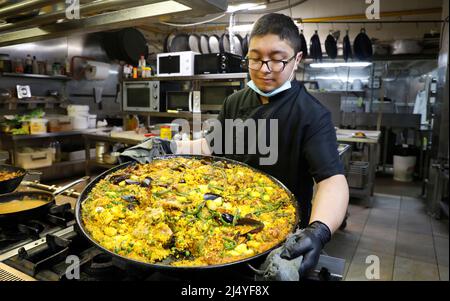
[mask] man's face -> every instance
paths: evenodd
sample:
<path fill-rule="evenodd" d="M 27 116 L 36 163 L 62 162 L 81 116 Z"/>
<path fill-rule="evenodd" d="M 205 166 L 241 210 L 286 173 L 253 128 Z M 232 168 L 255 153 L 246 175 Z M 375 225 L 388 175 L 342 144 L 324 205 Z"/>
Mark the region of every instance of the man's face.
<path fill-rule="evenodd" d="M 280 39 L 277 35 L 271 34 L 263 36 L 255 36 L 250 40 L 248 56 L 249 59 L 257 59 L 265 61 L 272 60 L 278 60 L 287 61 L 295 55 L 295 51 L 287 41 Z M 301 61 L 302 54 L 298 53 L 295 59 L 290 61 L 282 72 L 272 72 L 268 69 L 267 64 L 263 64 L 262 68 L 258 71 L 249 69 L 250 76 L 251 78 L 259 89 L 265 92 L 270 92 L 280 87 L 288 80 L 292 73 L 294 68 L 297 69 L 297 64 Z"/>

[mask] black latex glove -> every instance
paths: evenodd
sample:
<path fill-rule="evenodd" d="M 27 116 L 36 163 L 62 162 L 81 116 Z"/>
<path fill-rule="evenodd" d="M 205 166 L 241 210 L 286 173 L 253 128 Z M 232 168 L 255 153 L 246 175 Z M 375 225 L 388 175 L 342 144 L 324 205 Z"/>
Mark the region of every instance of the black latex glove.
<path fill-rule="evenodd" d="M 305 272 L 317 265 L 321 252 L 326 243 L 330 241 L 331 237 L 331 232 L 327 225 L 319 221 L 315 221 L 305 228 L 303 232 L 296 237 L 295 243 L 286 245 L 286 249 L 279 255 L 284 259 L 292 259 L 303 255 L 303 259 L 299 271 L 300 276 L 304 275 Z"/>

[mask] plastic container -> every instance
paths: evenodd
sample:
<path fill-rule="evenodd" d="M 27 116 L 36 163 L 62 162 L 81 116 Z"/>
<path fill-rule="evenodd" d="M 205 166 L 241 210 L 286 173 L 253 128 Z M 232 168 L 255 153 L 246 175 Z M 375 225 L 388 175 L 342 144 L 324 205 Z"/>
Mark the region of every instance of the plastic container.
<path fill-rule="evenodd" d="M 47 127 L 48 119 L 41 119 L 35 118 L 37 119 L 31 119 L 30 122 L 30 134 L 43 134 L 47 133 Z"/>
<path fill-rule="evenodd" d="M 96 125 L 97 115 L 90 114 L 89 116 L 88 114 L 88 128 L 96 128 Z"/>
<path fill-rule="evenodd" d="M 81 115 L 77 116 L 72 116 L 70 117 L 72 126 L 74 130 L 81 130 L 88 129 L 89 124 L 88 123 L 88 115 Z"/>
<path fill-rule="evenodd" d="M 16 151 L 17 166 L 21 167 L 25 169 L 32 169 L 46 167 L 52 165 L 52 150 L 44 148 L 42 149 L 36 149 L 26 148 L 28 149 L 23 149 L 17 152 Z"/>
<path fill-rule="evenodd" d="M 418 153 L 418 149 L 414 146 L 406 145 L 402 145 L 400 146 L 396 146 L 394 150 L 393 166 L 394 172 L 394 180 L 402 182 L 412 182 L 417 160 Z"/>
<path fill-rule="evenodd" d="M 69 105 L 67 108 L 68 115 L 70 116 L 89 115 L 89 106 L 85 105 Z"/>

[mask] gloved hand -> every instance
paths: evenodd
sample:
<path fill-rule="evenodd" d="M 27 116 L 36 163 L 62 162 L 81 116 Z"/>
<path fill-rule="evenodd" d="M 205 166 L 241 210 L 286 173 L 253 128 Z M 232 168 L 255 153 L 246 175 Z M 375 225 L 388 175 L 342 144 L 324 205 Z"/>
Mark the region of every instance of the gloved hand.
<path fill-rule="evenodd" d="M 316 220 L 303 230 L 301 234 L 295 237 L 295 240 L 286 242 L 284 251 L 280 254 L 281 258 L 288 259 L 292 259 L 304 255 L 303 260 L 299 272 L 300 276 L 304 275 L 305 272 L 317 265 L 321 252 L 326 243 L 330 241 L 331 237 L 331 232 L 327 225 Z"/>

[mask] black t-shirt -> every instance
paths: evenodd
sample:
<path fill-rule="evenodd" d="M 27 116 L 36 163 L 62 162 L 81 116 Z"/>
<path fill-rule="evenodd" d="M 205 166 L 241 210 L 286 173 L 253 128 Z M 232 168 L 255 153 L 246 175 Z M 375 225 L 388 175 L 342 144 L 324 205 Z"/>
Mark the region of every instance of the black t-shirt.
<path fill-rule="evenodd" d="M 222 141 L 224 148 L 226 143 L 225 134 L 225 119 L 233 120 L 240 119 L 244 121 L 248 119 L 258 120 L 262 120 L 268 130 L 271 119 L 278 120 L 278 159 L 274 165 L 260 165 L 260 159 L 268 157 L 267 152 L 264 156 L 257 150 L 256 154 L 252 154 L 249 147 L 253 142 L 245 143 L 245 154 L 224 154 L 225 148 L 220 152 L 214 152 L 215 155 L 224 156 L 250 165 L 273 176 L 282 182 L 289 190 L 293 192 L 299 202 L 301 226 L 306 226 L 309 222 L 314 181 L 319 182 L 334 175 L 343 174 L 343 168 L 338 155 L 335 129 L 331 120 L 331 113 L 312 96 L 308 93 L 301 83 L 293 81 L 290 89 L 270 98 L 268 104 L 261 104 L 258 94 L 248 87 L 229 96 L 225 101 L 218 119 L 222 123 L 223 137 Z M 270 145 L 274 140 L 270 140 L 270 131 L 266 131 L 266 145 Z M 248 131 L 244 129 L 244 134 L 248 136 Z M 237 133 L 233 132 L 233 142 Z M 262 126 L 257 126 L 258 131 Z M 210 142 L 214 145 L 214 140 Z"/>

